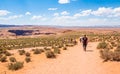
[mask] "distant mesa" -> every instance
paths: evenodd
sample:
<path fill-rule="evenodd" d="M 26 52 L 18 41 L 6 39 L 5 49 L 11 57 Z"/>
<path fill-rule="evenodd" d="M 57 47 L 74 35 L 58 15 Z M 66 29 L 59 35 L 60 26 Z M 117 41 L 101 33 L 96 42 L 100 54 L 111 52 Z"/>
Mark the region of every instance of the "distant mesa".
<path fill-rule="evenodd" d="M 9 30 L 7 31 L 15 34 L 18 36 L 19 35 L 24 35 L 22 36 L 27 35 L 32 35 L 33 31 L 34 30 Z"/>
<path fill-rule="evenodd" d="M 47 32 L 42 32 L 41 30 L 41 32 L 38 30 L 8 30 L 8 32 L 13 33 L 17 36 L 22 36 L 35 35 L 55 35 L 57 33 Z"/>

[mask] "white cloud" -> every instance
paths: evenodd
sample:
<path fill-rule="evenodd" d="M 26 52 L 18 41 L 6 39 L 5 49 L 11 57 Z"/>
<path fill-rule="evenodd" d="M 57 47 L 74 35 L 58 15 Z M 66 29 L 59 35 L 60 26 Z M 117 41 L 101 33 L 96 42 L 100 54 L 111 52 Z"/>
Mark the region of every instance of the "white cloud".
<path fill-rule="evenodd" d="M 76 18 L 72 16 L 57 16 L 59 17 L 54 17 L 52 20 L 51 18 L 52 24 L 57 25 L 62 25 L 66 26 L 67 25 L 71 25 L 72 23 L 70 22 L 74 21 L 74 24 L 76 19 Z"/>
<path fill-rule="evenodd" d="M 59 13 L 54 13 L 53 16 L 59 16 Z"/>
<path fill-rule="evenodd" d="M 33 15 L 31 19 L 34 20 L 40 20 L 44 21 L 48 19 L 40 15 L 36 16 L 35 14 L 34 17 Z"/>
<path fill-rule="evenodd" d="M 9 11 L 5 10 L 0 10 L 0 16 L 4 16 L 10 13 Z"/>
<path fill-rule="evenodd" d="M 63 4 L 70 3 L 70 0 L 59 0 L 58 3 Z"/>
<path fill-rule="evenodd" d="M 87 16 L 91 14 L 91 9 L 89 10 L 85 10 L 79 13 L 74 14 L 74 18 L 75 17 Z"/>
<path fill-rule="evenodd" d="M 3 20 L 10 20 L 20 18 L 24 16 L 22 15 L 12 15 L 14 16 L 5 17 L 1 17 L 0 19 Z"/>
<path fill-rule="evenodd" d="M 31 13 L 30 12 L 26 12 L 25 15 L 31 15 Z"/>
<path fill-rule="evenodd" d="M 101 16 L 108 15 L 112 14 L 113 9 L 109 8 L 102 7 L 98 8 L 98 10 L 94 11 L 92 11 L 92 14 L 97 16 Z"/>
<path fill-rule="evenodd" d="M 113 10 L 113 12 L 115 17 L 120 17 L 120 7 L 116 8 Z"/>
<path fill-rule="evenodd" d="M 98 8 L 98 10 L 95 10 L 90 13 L 96 16 L 100 16 L 109 17 L 120 17 L 120 7 L 115 8 L 107 7 L 109 8 L 102 7 Z"/>
<path fill-rule="evenodd" d="M 62 14 L 60 15 L 69 15 L 70 13 L 66 11 L 64 11 L 60 13 Z"/>
<path fill-rule="evenodd" d="M 101 7 L 96 10 L 92 10 L 90 9 L 88 10 L 84 10 L 78 13 L 74 14 L 74 17 L 78 17 L 76 18 L 83 16 L 90 16 L 88 15 L 97 16 L 101 17 L 99 16 L 108 17 L 120 17 L 120 7 L 115 8 L 107 7 L 109 8 Z"/>
<path fill-rule="evenodd" d="M 57 8 L 48 8 L 48 10 L 54 10 L 52 11 L 59 9 Z"/>

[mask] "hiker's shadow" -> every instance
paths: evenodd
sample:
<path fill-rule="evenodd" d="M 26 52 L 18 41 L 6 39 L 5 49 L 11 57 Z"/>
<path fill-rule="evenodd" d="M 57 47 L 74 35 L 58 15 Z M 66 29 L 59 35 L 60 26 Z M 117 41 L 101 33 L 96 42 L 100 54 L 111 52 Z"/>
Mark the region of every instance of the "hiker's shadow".
<path fill-rule="evenodd" d="M 93 52 L 93 50 L 86 50 L 86 52 Z"/>

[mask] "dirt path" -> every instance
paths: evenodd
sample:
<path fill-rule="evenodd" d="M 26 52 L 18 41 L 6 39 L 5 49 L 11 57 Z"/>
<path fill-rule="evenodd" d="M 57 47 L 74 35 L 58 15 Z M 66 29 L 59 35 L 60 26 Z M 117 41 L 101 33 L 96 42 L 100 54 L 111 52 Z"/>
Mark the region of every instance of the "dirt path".
<path fill-rule="evenodd" d="M 66 50 L 62 51 L 60 55 L 55 59 L 46 59 L 45 54 L 36 55 L 32 55 L 32 59 L 33 61 L 27 64 L 25 64 L 24 68 L 21 69 L 17 71 L 7 71 L 6 74 L 116 74 L 120 74 L 120 62 L 105 62 L 103 63 L 102 59 L 98 56 L 100 56 L 99 54 L 99 50 L 96 49 L 96 47 L 98 43 L 99 42 L 92 42 L 91 44 L 91 41 L 88 45 L 87 52 L 84 52 L 82 48 L 82 45 L 80 43 L 77 45 L 73 47 L 69 47 L 68 50 Z M 6 73 L 1 73 L 2 72 L 6 70 L 5 68 L 5 70 L 0 66 L 1 69 L 0 70 L 0 74 L 4 74 Z M 20 57 L 24 59 L 24 56 Z M 2 69 L 2 71 L 1 70 Z"/>
<path fill-rule="evenodd" d="M 101 59 L 100 59 L 98 50 L 96 50 L 96 47 L 98 43 L 96 42 L 92 43 L 89 43 L 87 50 L 87 52 L 84 52 L 82 49 L 82 47 L 80 43 L 76 46 L 70 48 L 66 51 L 65 51 L 61 54 L 60 55 L 58 58 L 53 60 L 53 59 L 42 63 L 37 65 L 31 70 L 29 70 L 25 73 L 28 74 L 110 74 L 106 72 L 108 71 L 103 71 L 105 70 L 102 66 L 103 64 Z"/>

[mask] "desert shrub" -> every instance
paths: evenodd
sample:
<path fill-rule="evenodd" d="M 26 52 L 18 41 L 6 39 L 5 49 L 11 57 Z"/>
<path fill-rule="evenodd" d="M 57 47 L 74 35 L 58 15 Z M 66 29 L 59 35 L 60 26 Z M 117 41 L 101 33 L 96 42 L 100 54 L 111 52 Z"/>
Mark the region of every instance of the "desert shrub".
<path fill-rule="evenodd" d="M 10 52 L 6 51 L 5 54 L 7 56 L 11 56 L 12 54 Z"/>
<path fill-rule="evenodd" d="M 31 55 L 29 54 L 31 53 L 27 52 L 24 54 L 28 57 Z"/>
<path fill-rule="evenodd" d="M 103 60 L 104 58 L 104 61 L 113 60 L 114 53 L 111 51 L 108 50 L 110 49 L 103 49 L 105 50 L 100 50 L 100 56 Z"/>
<path fill-rule="evenodd" d="M 44 52 L 44 50 L 42 49 L 38 49 L 42 52 Z"/>
<path fill-rule="evenodd" d="M 75 46 L 73 45 L 75 44 L 66 44 L 66 46 L 71 47 Z"/>
<path fill-rule="evenodd" d="M 67 47 L 63 47 L 63 50 L 67 50 Z"/>
<path fill-rule="evenodd" d="M 15 62 L 13 63 L 9 63 L 8 65 L 8 69 L 11 70 L 17 70 L 22 68 L 24 63 L 22 62 Z"/>
<path fill-rule="evenodd" d="M 100 50 L 100 55 L 103 60 L 104 58 L 104 61 L 109 61 L 107 60 L 114 61 L 120 61 L 120 50 L 119 46 L 113 51 L 111 51 L 107 49 Z"/>
<path fill-rule="evenodd" d="M 114 48 L 115 47 L 118 45 L 114 42 L 111 42 L 111 44 Z"/>
<path fill-rule="evenodd" d="M 98 44 L 97 49 L 106 49 L 108 45 L 106 42 L 102 42 Z"/>
<path fill-rule="evenodd" d="M 41 54 L 41 50 L 39 49 L 35 49 L 34 52 L 34 54 Z"/>
<path fill-rule="evenodd" d="M 116 61 L 120 61 L 120 52 L 116 51 L 114 51 L 113 60 Z"/>
<path fill-rule="evenodd" d="M 15 57 L 11 57 L 9 58 L 10 62 L 16 62 L 16 58 Z"/>
<path fill-rule="evenodd" d="M 30 57 L 26 57 L 25 60 L 27 63 L 31 61 L 31 58 Z"/>
<path fill-rule="evenodd" d="M 47 50 L 49 51 L 45 51 L 47 52 L 45 53 L 47 58 L 55 58 L 56 57 L 54 53 L 50 50 Z"/>
<path fill-rule="evenodd" d="M 7 57 L 6 56 L 2 56 L 0 59 L 1 62 L 6 62 L 7 61 Z"/>
<path fill-rule="evenodd" d="M 44 47 L 45 50 L 50 50 L 50 48 Z"/>
<path fill-rule="evenodd" d="M 18 51 L 20 55 L 24 55 L 25 54 L 25 50 L 20 50 Z"/>
<path fill-rule="evenodd" d="M 0 51 L 3 53 L 4 53 L 8 52 L 5 50 Z"/>
<path fill-rule="evenodd" d="M 60 49 L 56 47 L 55 49 L 54 47 L 54 53 L 60 54 Z"/>
<path fill-rule="evenodd" d="M 58 48 L 62 48 L 63 46 L 64 45 L 60 44 L 59 43 Z"/>

